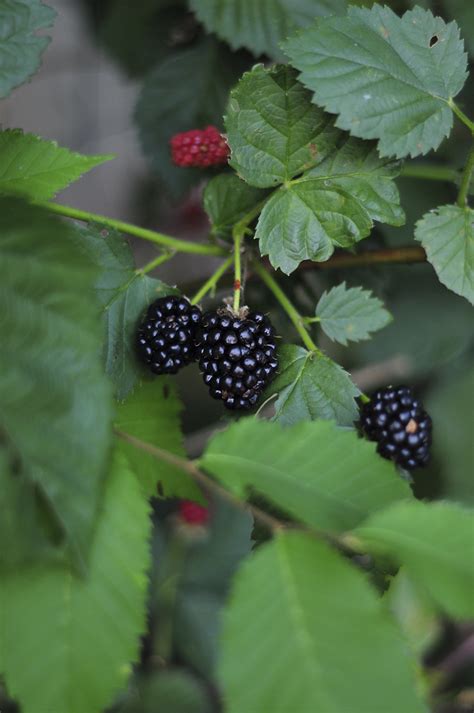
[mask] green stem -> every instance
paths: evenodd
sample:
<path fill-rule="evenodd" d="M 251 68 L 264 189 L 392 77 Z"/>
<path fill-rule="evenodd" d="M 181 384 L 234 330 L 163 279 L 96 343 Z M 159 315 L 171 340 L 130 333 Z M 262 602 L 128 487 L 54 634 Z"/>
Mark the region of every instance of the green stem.
<path fill-rule="evenodd" d="M 400 173 L 400 177 L 417 178 L 424 180 L 444 181 L 456 183 L 459 179 L 459 172 L 455 169 L 448 167 L 426 163 L 420 163 L 414 162 L 402 166 Z"/>
<path fill-rule="evenodd" d="M 472 146 L 462 175 L 461 183 L 458 195 L 457 202 L 458 206 L 462 208 L 466 208 L 469 189 L 472 175 L 474 168 L 474 146 Z"/>
<path fill-rule="evenodd" d="M 233 310 L 235 314 L 238 314 L 240 307 L 240 300 L 242 284 L 241 254 L 241 245 L 243 237 L 243 231 L 236 230 L 233 235 L 234 243 L 234 283 L 233 288 L 234 292 L 233 301 Z"/>
<path fill-rule="evenodd" d="M 316 316 L 314 317 L 303 317 L 302 320 L 305 324 L 312 324 L 317 323 L 321 321 L 321 318 Z"/>
<path fill-rule="evenodd" d="M 454 101 L 451 97 L 448 101 L 448 104 L 452 110 L 459 119 L 471 132 L 474 136 L 474 122 L 467 117 L 467 116 Z"/>
<path fill-rule="evenodd" d="M 226 251 L 218 246 L 214 245 L 210 245 L 181 240 L 168 235 L 134 225 L 123 221 L 110 218 L 102 215 L 96 214 L 51 202 L 35 201 L 35 204 L 53 213 L 81 221 L 97 223 L 169 248 L 177 252 L 181 252 L 205 255 L 225 255 Z"/>
<path fill-rule="evenodd" d="M 199 290 L 194 296 L 191 300 L 191 304 L 198 304 L 205 295 L 214 288 L 220 279 L 229 268 L 232 264 L 234 260 L 233 256 L 231 256 L 224 261 L 202 286 Z"/>
<path fill-rule="evenodd" d="M 301 338 L 306 347 L 311 351 L 320 354 L 322 354 L 311 338 L 308 332 L 303 325 L 303 320 L 301 316 L 277 283 L 273 277 L 258 261 L 253 262 L 253 268 L 262 280 L 267 286 L 281 305 L 287 314 Z"/>
<path fill-rule="evenodd" d="M 169 252 L 164 252 L 152 260 L 144 266 L 136 270 L 136 274 L 141 275 L 145 275 L 171 259 L 175 256 L 176 252 L 175 251 Z"/>

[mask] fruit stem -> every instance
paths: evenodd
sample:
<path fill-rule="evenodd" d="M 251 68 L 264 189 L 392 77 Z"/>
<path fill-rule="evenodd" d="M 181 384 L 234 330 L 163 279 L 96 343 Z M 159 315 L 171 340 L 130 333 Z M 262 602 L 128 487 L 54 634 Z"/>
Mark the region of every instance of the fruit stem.
<path fill-rule="evenodd" d="M 234 254 L 233 259 L 234 263 L 233 308 L 234 313 L 238 314 L 240 306 L 240 300 L 242 285 L 241 253 L 241 246 L 245 228 L 241 229 L 237 229 L 239 224 L 234 229 L 233 233 L 234 247 Z"/>
<path fill-rule="evenodd" d="M 254 260 L 252 267 L 273 294 L 287 314 L 301 338 L 306 347 L 312 352 L 322 355 L 322 353 L 315 344 L 304 326 L 302 317 L 277 283 L 271 274 L 258 262 Z"/>
<path fill-rule="evenodd" d="M 217 284 L 220 279 L 229 268 L 232 264 L 234 260 L 233 255 L 228 258 L 222 263 L 201 287 L 191 300 L 191 304 L 195 305 L 199 303 L 207 293 L 213 289 Z"/>
<path fill-rule="evenodd" d="M 470 184 L 472 175 L 474 168 L 474 144 L 471 148 L 462 176 L 461 183 L 458 195 L 457 202 L 458 206 L 462 208 L 466 208 Z"/>
<path fill-rule="evenodd" d="M 101 215 L 92 213 L 56 203 L 44 201 L 34 201 L 35 205 L 41 207 L 50 212 L 66 217 L 85 222 L 97 223 L 130 235 L 150 241 L 157 244 L 162 245 L 178 252 L 206 255 L 226 255 L 226 250 L 216 245 L 210 245 L 182 240 L 162 233 L 140 227 L 126 222 Z"/>
<path fill-rule="evenodd" d="M 152 260 L 144 266 L 135 270 L 135 274 L 144 276 L 161 265 L 165 263 L 174 257 L 176 253 L 175 251 L 165 251 Z"/>
<path fill-rule="evenodd" d="M 474 136 L 474 122 L 470 120 L 467 116 L 454 101 L 451 97 L 448 101 L 448 104 L 452 110 L 458 118 L 471 132 Z"/>

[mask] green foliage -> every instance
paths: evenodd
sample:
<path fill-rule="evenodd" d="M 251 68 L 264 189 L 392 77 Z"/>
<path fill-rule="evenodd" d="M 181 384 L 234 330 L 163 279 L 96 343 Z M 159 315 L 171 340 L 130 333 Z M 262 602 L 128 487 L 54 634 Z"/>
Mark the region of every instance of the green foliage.
<path fill-rule="evenodd" d="M 355 399 L 360 393 L 351 380 L 349 375 L 343 368 L 323 354 L 308 351 L 302 347 L 294 345 L 284 345 L 279 349 L 280 372 L 267 389 L 267 395 L 278 394 L 275 406 L 276 419 L 282 424 L 289 425 L 305 420 L 326 419 L 335 421 L 344 426 L 351 426 L 357 417 L 358 409 Z"/>
<path fill-rule="evenodd" d="M 115 385 L 117 399 L 122 400 L 132 391 L 136 383 L 144 374 L 144 369 L 137 357 L 135 349 L 135 336 L 138 323 L 148 305 L 155 299 L 177 291 L 157 279 L 151 278 L 135 269 L 135 261 L 128 242 L 117 231 L 101 230 L 98 226 L 76 227 L 76 239 L 78 246 L 96 266 L 99 272 L 95 285 L 96 294 L 103 310 L 104 340 L 104 356 L 106 371 Z"/>
<path fill-rule="evenodd" d="M 85 562 L 100 500 L 105 463 L 109 447 L 111 410 L 109 385 L 101 367 L 99 355 L 101 342 L 99 315 L 92 288 L 95 275 L 92 266 L 75 247 L 71 229 L 42 211 L 15 198 L 0 198 L 0 284 L 2 349 L 0 355 L 1 447 L 7 449 L 8 469 L 5 478 L 21 478 L 7 488 L 11 496 L 18 497 L 18 488 L 29 491 L 29 510 L 35 510 L 33 499 L 40 498 L 43 507 L 50 511 L 58 528 L 79 561 Z M 15 509 L 10 516 L 17 518 L 14 528 L 19 530 L 23 525 L 23 513 Z M 15 552 L 15 540 L 8 545 Z"/>
<path fill-rule="evenodd" d="M 466 58 L 456 22 L 448 23 L 417 6 L 399 18 L 390 8 L 374 5 L 370 9 L 349 7 L 347 17 L 324 18 L 289 40 L 284 47 L 293 64 L 301 73 L 301 81 L 314 92 L 314 101 L 332 113 L 339 114 L 337 125 L 363 139 L 378 139 L 380 155 L 416 156 L 437 148 L 443 139 L 451 131 L 453 119 L 449 103 L 461 90 L 466 79 Z"/>
<path fill-rule="evenodd" d="M 35 565 L 2 574 L 2 586 L 0 590 L 0 609 L 2 620 L 0 631 L 0 670 L 4 673 L 9 693 L 19 701 L 23 712 L 54 711 L 65 713 L 101 713 L 118 690 L 124 686 L 130 673 L 130 662 L 137 661 L 139 637 L 145 630 L 146 573 L 150 564 L 148 543 L 150 528 L 147 504 L 135 479 L 121 457 L 116 457 L 104 496 L 104 509 L 97 528 L 91 550 L 89 574 L 86 579 L 79 579 L 67 564 Z"/>
<path fill-rule="evenodd" d="M 275 59 L 282 59 L 282 54 L 279 45 L 295 28 L 303 26 L 318 16 L 343 13 L 346 8 L 346 0 L 267 0 L 257 3 L 253 0 L 228 0 L 224 5 L 218 0 L 190 0 L 191 7 L 208 30 L 215 33 L 222 39 L 228 42 L 233 49 L 245 47 L 256 55 L 266 54 Z"/>
<path fill-rule="evenodd" d="M 467 207 L 463 208 L 452 205 L 446 205 L 426 214 L 416 225 L 415 236 L 417 240 L 421 242 L 427 254 L 428 259 L 433 266 L 441 282 L 452 291 L 464 297 L 474 305 L 474 211 Z"/>
<path fill-rule="evenodd" d="M 472 556 L 474 540 L 474 521 L 473 512 L 451 503 L 443 502 L 427 505 L 417 501 L 396 504 L 386 511 L 374 515 L 355 532 L 365 547 L 372 552 L 390 556 L 395 561 L 404 566 L 407 572 L 423 591 L 428 592 L 441 609 L 455 617 L 470 619 L 474 614 L 474 601 L 472 595 L 474 588 L 474 560 Z"/>
<path fill-rule="evenodd" d="M 211 231 L 213 235 L 223 238 L 230 236 L 234 225 L 239 221 L 268 195 L 268 191 L 250 186 L 233 173 L 222 173 L 210 180 L 205 189 L 203 198 L 204 206 L 212 225 Z"/>
<path fill-rule="evenodd" d="M 0 98 L 8 96 L 11 90 L 23 83 L 39 68 L 41 54 L 49 44 L 50 38 L 44 35 L 38 36 L 36 31 L 52 26 L 56 14 L 53 9 L 43 4 L 42 0 L 3 0 L 0 9 Z"/>
<path fill-rule="evenodd" d="M 223 654 L 220 668 L 227 713 L 246 711 L 284 713 L 291 710 L 306 713 L 318 710 L 330 713 L 366 713 L 371 710 L 389 713 L 426 713 L 427 709 L 418 696 L 414 680 L 414 663 L 396 627 L 364 576 L 323 543 L 301 533 L 287 533 L 276 536 L 272 542 L 263 546 L 244 564 L 236 578 L 234 591 L 224 618 Z"/>
<path fill-rule="evenodd" d="M 111 155 L 93 156 L 84 156 L 58 146 L 56 142 L 44 140 L 32 134 L 24 134 L 20 129 L 0 131 L 0 192 L 19 194 L 33 200 L 42 200 L 54 197 L 57 193 L 91 169 L 113 158 Z"/>
<path fill-rule="evenodd" d="M 241 420 L 211 440 L 201 460 L 202 465 L 240 498 L 251 492 L 260 493 L 294 517 L 319 530 L 341 532 L 362 521 L 365 515 L 398 500 L 409 497 L 409 487 L 398 475 L 393 465 L 375 454 L 375 445 L 359 438 L 354 431 L 343 430 L 328 422 L 301 423 L 291 428 L 282 428 L 279 424 L 247 418 Z"/>
<path fill-rule="evenodd" d="M 369 291 L 364 290 L 360 287 L 346 288 L 345 281 L 322 295 L 316 307 L 316 315 L 319 319 L 321 327 L 331 339 L 345 345 L 350 341 L 358 341 L 370 338 L 372 332 L 381 329 L 391 321 L 391 315 L 383 307 L 383 303 Z"/>
<path fill-rule="evenodd" d="M 203 685 L 193 676 L 181 670 L 168 670 L 164 670 L 149 676 L 144 676 L 138 679 L 138 684 L 123 706 L 119 707 L 119 713 L 154 713 L 158 711 L 165 713 L 213 713 L 213 708 Z"/>
<path fill-rule="evenodd" d="M 180 416 L 182 408 L 175 386 L 165 377 L 155 377 L 154 381 L 142 383 L 129 398 L 118 406 L 115 424 L 118 429 L 147 443 L 180 456 L 185 455 L 181 431 Z M 119 448 L 125 455 L 130 465 L 148 496 L 178 497 L 201 500 L 201 494 L 199 489 L 189 477 L 180 468 L 158 461 L 145 451 L 141 450 L 126 442 L 121 442 Z"/>
<path fill-rule="evenodd" d="M 175 133 L 196 128 L 203 128 L 209 124 L 221 125 L 223 113 L 230 89 L 244 69 L 243 61 L 233 55 L 228 49 L 211 38 L 207 38 L 166 58 L 147 75 L 136 108 L 135 117 L 143 150 L 153 170 L 165 183 L 166 188 L 176 195 L 183 193 L 202 178 L 202 171 L 194 169 L 181 169 L 173 166 L 170 159 L 169 141 Z"/>

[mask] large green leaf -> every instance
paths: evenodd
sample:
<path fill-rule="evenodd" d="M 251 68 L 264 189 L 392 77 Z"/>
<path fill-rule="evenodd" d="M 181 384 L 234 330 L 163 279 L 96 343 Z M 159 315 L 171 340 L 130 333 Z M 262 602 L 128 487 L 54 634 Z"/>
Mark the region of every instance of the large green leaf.
<path fill-rule="evenodd" d="M 0 330 L 2 337 L 0 356 L 0 421 L 1 445 L 12 454 L 10 474 L 19 470 L 29 483 L 34 483 L 44 505 L 54 512 L 54 519 L 78 558 L 85 560 L 101 496 L 104 468 L 110 441 L 111 392 L 100 361 L 101 335 L 99 309 L 94 299 L 93 286 L 95 275 L 92 265 L 75 247 L 72 229 L 44 212 L 17 199 L 0 198 Z M 25 513 L 18 511 L 10 514 L 22 519 Z"/>
<path fill-rule="evenodd" d="M 388 504 L 409 497 L 409 487 L 399 476 L 394 466 L 376 454 L 375 445 L 358 437 L 357 432 L 340 429 L 325 421 L 301 423 L 285 429 L 276 423 L 249 418 L 241 420 L 211 440 L 201 460 L 202 465 L 241 498 L 252 491 L 263 494 L 294 517 L 320 530 L 343 531 L 362 521 L 367 513 L 374 512 Z"/>
<path fill-rule="evenodd" d="M 118 429 L 147 443 L 164 449 L 179 456 L 185 456 L 180 419 L 182 407 L 175 386 L 165 377 L 155 377 L 154 381 L 142 383 L 129 398 L 118 406 L 115 424 Z M 180 469 L 160 461 L 148 453 L 127 442 L 120 442 L 119 448 L 126 456 L 131 467 L 148 496 L 174 497 L 202 499 L 201 492 L 189 476 Z"/>
<path fill-rule="evenodd" d="M 415 156 L 436 148 L 451 131 L 453 119 L 449 101 L 459 93 L 465 81 L 467 59 L 456 23 L 448 23 L 417 6 L 399 18 L 390 8 L 374 5 L 370 8 L 349 7 L 347 16 L 321 19 L 289 40 L 284 47 L 293 64 L 301 73 L 301 81 L 314 92 L 314 101 L 332 113 L 339 114 L 337 125 L 363 139 L 379 139 L 379 150 L 382 155 Z"/>
<path fill-rule="evenodd" d="M 204 207 L 211 222 L 211 233 L 222 238 L 230 235 L 235 224 L 245 216 L 250 210 L 254 208 L 268 195 L 268 191 L 256 188 L 247 184 L 234 173 L 222 173 L 210 180 L 204 191 Z"/>
<path fill-rule="evenodd" d="M 451 503 L 444 502 L 427 505 L 417 501 L 396 504 L 384 512 L 377 513 L 355 531 L 363 546 L 372 552 L 390 556 L 394 560 L 405 567 L 411 578 L 425 591 L 429 592 L 440 608 L 455 617 L 470 619 L 474 616 L 474 522 L 473 511 Z"/>
<path fill-rule="evenodd" d="M 308 351 L 302 347 L 294 345 L 285 345 L 279 349 L 280 372 L 267 390 L 267 395 L 278 394 L 278 398 L 275 404 L 276 418 L 282 424 L 290 425 L 303 420 L 325 419 L 334 420 L 341 425 L 348 426 L 352 425 L 359 415 L 355 399 L 360 393 L 344 369 L 326 356 Z"/>
<path fill-rule="evenodd" d="M 85 156 L 58 146 L 56 142 L 44 140 L 32 134 L 25 134 L 20 130 L 7 130 L 0 133 L 0 192 L 20 194 L 30 199 L 42 200 L 54 197 L 56 193 L 66 187 L 92 168 L 113 158 L 111 155 Z"/>
<path fill-rule="evenodd" d="M 196 128 L 203 128 L 210 123 L 221 127 L 222 117 L 230 89 L 246 66 L 240 57 L 233 56 L 229 49 L 212 38 L 207 38 L 190 47 L 175 53 L 158 64 L 146 77 L 135 111 L 135 117 L 143 150 L 152 168 L 168 189 L 178 194 L 201 180 L 203 175 L 203 170 L 176 167 L 171 163 L 169 141 L 174 134 Z"/>
<path fill-rule="evenodd" d="M 415 683 L 414 662 L 397 628 L 363 574 L 349 564 L 323 543 L 301 533 L 280 534 L 270 543 L 258 549 L 241 569 L 236 578 L 234 591 L 224 617 L 223 655 L 220 668 L 227 713 L 287 713 L 291 711 L 299 713 L 376 713 L 426 713 L 427 708 L 418 696 Z"/>
<path fill-rule="evenodd" d="M 273 58 L 283 58 L 279 45 L 282 40 L 288 37 L 295 28 L 304 26 L 317 16 L 321 16 L 344 13 L 346 8 L 346 0 L 259 0 L 228 0 L 224 3 L 220 0 L 190 0 L 191 7 L 208 30 L 215 33 L 235 49 L 245 47 L 256 55 L 267 54 Z"/>
<path fill-rule="evenodd" d="M 43 4 L 41 0 L 2 0 L 0 7 L 0 98 L 7 96 L 11 90 L 24 82 L 39 68 L 41 54 L 48 45 L 50 38 L 44 35 L 40 36 L 36 34 L 38 30 L 49 27 L 53 24 L 56 13 L 53 9 Z"/>
<path fill-rule="evenodd" d="M 149 304 L 160 297 L 177 291 L 157 279 L 151 278 L 135 269 L 134 257 L 129 245 L 120 233 L 90 226 L 76 228 L 77 244 L 97 266 L 99 274 L 95 284 L 96 292 L 103 309 L 103 320 L 105 333 L 104 346 L 104 357 L 106 370 L 115 385 L 117 399 L 122 400 L 131 392 L 137 382 L 145 373 L 144 368 L 137 357 L 135 346 L 136 331 L 140 319 Z"/>
<path fill-rule="evenodd" d="M 0 592 L 0 669 L 4 675 L 10 695 L 18 700 L 24 713 L 34 713 L 50 711 L 65 713 L 101 713 L 117 691 L 126 686 L 132 663 L 138 660 L 140 637 L 145 632 L 146 620 L 147 571 L 150 565 L 148 542 L 150 534 L 149 508 L 137 482 L 121 458 L 117 458 L 108 480 L 104 498 L 104 510 L 98 525 L 91 551 L 90 569 L 86 579 L 77 578 L 67 565 L 34 566 L 3 574 Z"/>
<path fill-rule="evenodd" d="M 346 288 L 345 282 L 322 294 L 316 308 L 316 314 L 323 330 L 331 339 L 345 345 L 350 341 L 358 341 L 368 339 L 372 333 L 386 326 L 392 319 L 390 313 L 383 308 L 383 303 L 369 291 L 364 290 L 360 287 Z"/>
<path fill-rule="evenodd" d="M 416 225 L 415 238 L 422 243 L 429 261 L 433 266 L 441 282 L 452 291 L 464 297 L 474 305 L 474 210 L 453 205 L 446 205 L 426 214 Z"/>

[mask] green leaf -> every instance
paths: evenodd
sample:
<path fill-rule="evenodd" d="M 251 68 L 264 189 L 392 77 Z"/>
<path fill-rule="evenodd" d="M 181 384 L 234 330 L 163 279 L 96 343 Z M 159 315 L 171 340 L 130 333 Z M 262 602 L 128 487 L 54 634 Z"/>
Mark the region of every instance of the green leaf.
<path fill-rule="evenodd" d="M 118 713 L 176 713 L 213 713 L 214 710 L 204 684 L 191 674 L 179 669 L 164 669 L 146 676 L 140 676 L 124 705 L 119 707 Z"/>
<path fill-rule="evenodd" d="M 59 147 L 56 142 L 44 140 L 32 134 L 25 134 L 19 129 L 0 131 L 0 191 L 7 193 L 16 193 L 33 200 L 44 200 L 52 198 L 59 192 L 82 175 L 96 166 L 112 159 L 113 155 L 85 156 L 72 152 L 65 148 Z"/>
<path fill-rule="evenodd" d="M 211 440 L 201 460 L 201 465 L 240 498 L 251 492 L 257 492 L 267 497 L 294 517 L 315 528 L 335 532 L 343 531 L 364 519 L 365 515 L 398 500 L 409 497 L 409 487 L 399 476 L 394 465 L 376 455 L 374 444 L 359 438 L 356 432 L 337 428 L 335 424 L 323 421 L 301 423 L 289 428 L 283 428 L 278 423 L 247 418 L 241 420 Z"/>
<path fill-rule="evenodd" d="M 96 226 L 76 227 L 77 245 L 92 260 L 99 270 L 99 275 L 95 284 L 96 293 L 103 308 L 104 338 L 104 353 L 105 367 L 115 386 L 117 399 L 122 400 L 132 391 L 136 383 L 145 373 L 143 366 L 138 359 L 135 350 L 135 339 L 138 323 L 148 305 L 159 297 L 174 293 L 177 291 L 157 279 L 146 276 L 136 270 L 133 254 L 128 243 L 121 234 L 115 231 L 104 230 Z"/>
<path fill-rule="evenodd" d="M 259 548 L 241 569 L 236 578 L 234 591 L 224 617 L 223 655 L 220 670 L 227 713 L 250 711 L 254 713 L 320 712 L 329 713 L 365 713 L 379 711 L 386 713 L 427 713 L 427 708 L 418 697 L 414 677 L 414 662 L 399 632 L 365 577 L 322 542 L 301 533 L 285 533 Z"/>
<path fill-rule="evenodd" d="M 169 141 L 174 134 L 196 128 L 203 128 L 210 123 L 221 127 L 222 117 L 230 89 L 245 68 L 242 58 L 236 57 L 228 49 L 211 38 L 207 38 L 192 46 L 177 52 L 160 63 L 147 75 L 135 111 L 135 121 L 138 126 L 140 139 L 143 151 L 155 173 L 174 194 L 182 193 L 194 184 L 199 182 L 205 174 L 202 170 L 176 167 L 171 163 Z"/>
<path fill-rule="evenodd" d="M 49 44 L 50 38 L 44 35 L 39 36 L 35 33 L 41 29 L 49 27 L 53 24 L 56 14 L 53 9 L 45 5 L 39 0 L 3 0 L 0 9 L 0 98 L 8 96 L 11 90 L 23 83 L 39 68 L 41 54 Z"/>
<path fill-rule="evenodd" d="M 267 395 L 278 393 L 278 398 L 275 405 L 277 419 L 281 424 L 289 425 L 305 420 L 325 419 L 334 420 L 342 426 L 351 426 L 358 417 L 358 409 L 355 399 L 360 393 L 345 370 L 326 356 L 315 353 L 295 345 L 285 345 L 279 349 L 280 373 L 267 390 Z"/>
<path fill-rule="evenodd" d="M 379 139 L 380 155 L 416 156 L 437 148 L 443 139 L 451 131 L 453 119 L 449 101 L 459 93 L 465 83 L 467 59 L 456 23 L 446 24 L 442 19 L 419 7 L 407 12 L 400 19 L 390 8 L 374 5 L 371 9 L 350 7 L 347 16 L 321 19 L 289 40 L 284 47 L 293 65 L 301 72 L 300 77 L 304 85 L 314 92 L 314 101 L 332 113 L 339 114 L 336 125 L 363 139 Z"/>
<path fill-rule="evenodd" d="M 295 270 L 303 260 L 309 259 L 320 262 L 327 260 L 334 251 L 335 247 L 349 247 L 364 238 L 371 232 L 372 222 L 368 213 L 362 205 L 348 193 L 335 187 L 323 188 L 319 180 L 306 179 L 278 190 L 265 205 L 260 216 L 255 234 L 262 255 L 269 255 L 270 262 L 275 269 L 279 268 L 288 275 Z"/>
<path fill-rule="evenodd" d="M 121 458 L 117 458 L 107 483 L 104 499 L 104 510 L 98 525 L 91 550 L 90 569 L 87 579 L 76 578 L 68 565 L 35 566 L 19 569 L 3 576 L 0 592 L 0 663 L 10 695 L 19 701 L 22 712 L 55 711 L 63 713 L 100 713 L 111 701 L 114 694 L 126 685 L 132 663 L 138 661 L 140 637 L 145 631 L 146 622 L 147 572 L 150 565 L 148 542 L 150 532 L 149 507 L 136 481 Z"/>
<path fill-rule="evenodd" d="M 231 93 L 225 121 L 228 142 L 231 149 L 230 163 L 241 177 L 250 184 L 262 188 L 273 187 L 291 179 L 313 165 L 316 160 L 323 160 L 333 149 L 340 132 L 334 128 L 332 119 L 320 109 L 311 104 L 309 92 L 298 82 L 296 73 L 291 67 L 280 65 L 267 69 L 262 65 L 257 65 L 243 76 Z"/>
<path fill-rule="evenodd" d="M 268 195 L 268 191 L 255 188 L 250 186 L 233 173 L 223 173 L 211 179 L 204 191 L 204 207 L 212 225 L 212 234 L 221 237 L 227 237 L 231 234 L 233 226 Z"/>
<path fill-rule="evenodd" d="M 182 407 L 175 386 L 165 377 L 156 377 L 153 382 L 145 382 L 124 402 L 118 406 L 115 422 L 116 428 L 145 442 L 180 456 L 185 457 L 180 418 Z M 119 450 L 125 454 L 130 465 L 148 496 L 177 497 L 199 500 L 203 499 L 201 491 L 191 478 L 178 468 L 158 460 L 148 453 L 129 443 L 120 441 Z"/>
<path fill-rule="evenodd" d="M 218 0 L 190 0 L 191 7 L 208 31 L 216 33 L 219 37 L 229 43 L 233 49 L 244 47 L 250 50 L 256 56 L 266 54 L 275 59 L 282 59 L 283 55 L 279 47 L 281 40 L 287 38 L 295 28 L 305 26 L 317 16 L 321 16 L 344 13 L 346 9 L 346 0 L 269 0 L 257 3 L 253 0 L 228 0 L 224 5 Z"/>
<path fill-rule="evenodd" d="M 444 205 L 427 214 L 416 224 L 415 237 L 423 245 L 429 261 L 433 266 L 441 282 L 452 291 L 464 297 L 474 305 L 474 211 L 468 207 L 464 208 L 453 205 Z"/>
<path fill-rule="evenodd" d="M 345 281 L 322 295 L 316 307 L 316 314 L 325 333 L 333 340 L 346 346 L 349 341 L 358 341 L 370 338 L 371 333 L 380 329 L 387 325 L 392 319 L 390 313 L 384 309 L 382 301 L 372 295 L 370 291 L 364 290 L 360 287 L 347 288 Z"/>
<path fill-rule="evenodd" d="M 102 493 L 102 484 L 110 440 L 111 400 L 110 386 L 104 374 L 100 359 L 101 337 L 99 311 L 93 295 L 94 269 L 74 245 L 73 229 L 41 210 L 16 199 L 0 198 L 0 331 L 2 335 L 2 347 L 0 351 L 0 422 L 1 446 L 14 456 L 12 473 L 19 471 L 39 492 L 42 500 L 54 514 L 56 522 L 78 560 L 85 562 Z M 25 513 L 18 511 L 15 516 L 22 519 Z"/>
<path fill-rule="evenodd" d="M 385 512 L 377 513 L 354 532 L 362 542 L 362 546 L 372 552 L 387 555 L 404 567 L 409 575 L 423 590 L 427 591 L 440 608 L 452 616 L 469 619 L 474 615 L 474 560 L 472 556 L 474 539 L 474 522 L 473 511 L 451 503 L 443 502 L 428 505 L 417 501 L 394 505 Z"/>

